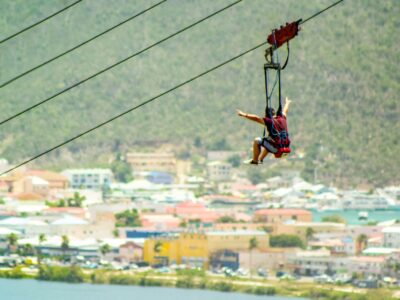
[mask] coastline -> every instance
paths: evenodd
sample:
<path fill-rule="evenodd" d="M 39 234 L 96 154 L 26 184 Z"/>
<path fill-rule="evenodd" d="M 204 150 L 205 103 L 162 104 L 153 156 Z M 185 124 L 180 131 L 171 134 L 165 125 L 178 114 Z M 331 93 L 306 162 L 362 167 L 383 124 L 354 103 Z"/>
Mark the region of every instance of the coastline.
<path fill-rule="evenodd" d="M 58 267 L 42 266 L 40 270 L 35 272 L 31 269 L 18 267 L 13 269 L 0 271 L 0 278 L 8 279 L 32 279 L 44 281 L 48 281 L 72 283 L 82 283 L 106 285 L 118 285 L 152 287 L 162 287 L 203 290 L 250 294 L 264 296 L 274 296 L 297 297 L 309 299 L 332 300 L 370 300 L 377 299 L 394 300 L 393 293 L 400 291 L 386 288 L 370 290 L 358 289 L 348 285 L 325 285 L 287 280 L 276 281 L 254 278 L 225 277 L 204 275 L 204 273 L 198 272 L 191 270 L 184 270 L 178 274 L 166 274 L 149 271 L 137 273 L 130 271 L 92 270 L 83 270 L 78 267 Z"/>

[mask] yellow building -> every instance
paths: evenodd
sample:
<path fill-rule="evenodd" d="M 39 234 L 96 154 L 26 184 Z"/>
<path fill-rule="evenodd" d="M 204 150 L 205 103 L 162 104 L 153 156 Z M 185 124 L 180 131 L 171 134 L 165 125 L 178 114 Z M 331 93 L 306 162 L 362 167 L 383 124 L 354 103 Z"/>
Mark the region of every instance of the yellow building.
<path fill-rule="evenodd" d="M 168 263 L 187 264 L 208 268 L 210 261 L 210 256 L 214 253 L 221 250 L 228 250 L 237 252 L 242 251 L 248 251 L 250 247 L 250 242 L 254 237 L 257 242 L 257 249 L 263 251 L 269 249 L 269 235 L 262 231 L 211 231 L 202 233 L 192 233 L 188 232 L 182 233 L 178 237 L 170 238 L 157 238 L 146 240 L 144 247 L 144 260 L 150 264 L 161 263 L 170 264 Z M 158 247 L 158 252 L 154 251 Z"/>
<path fill-rule="evenodd" d="M 179 241 L 178 236 L 172 236 L 168 237 L 160 237 L 148 239 L 145 241 L 143 249 L 143 257 L 144 261 L 152 265 L 157 264 L 166 264 L 181 263 L 177 260 L 179 259 L 178 255 Z"/>

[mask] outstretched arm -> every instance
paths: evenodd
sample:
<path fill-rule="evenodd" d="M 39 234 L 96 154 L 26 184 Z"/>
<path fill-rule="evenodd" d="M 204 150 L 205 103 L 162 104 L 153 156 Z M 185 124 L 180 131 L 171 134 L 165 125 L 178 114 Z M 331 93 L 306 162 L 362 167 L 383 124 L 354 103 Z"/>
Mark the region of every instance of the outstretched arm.
<path fill-rule="evenodd" d="M 285 105 L 283 109 L 283 115 L 286 116 L 288 112 L 291 101 L 292 102 L 287 96 L 285 99 Z"/>
<path fill-rule="evenodd" d="M 263 119 L 256 115 L 250 114 L 245 113 L 237 109 L 237 114 L 240 116 L 245 117 L 245 118 L 255 122 L 259 123 L 263 125 L 265 125 Z"/>

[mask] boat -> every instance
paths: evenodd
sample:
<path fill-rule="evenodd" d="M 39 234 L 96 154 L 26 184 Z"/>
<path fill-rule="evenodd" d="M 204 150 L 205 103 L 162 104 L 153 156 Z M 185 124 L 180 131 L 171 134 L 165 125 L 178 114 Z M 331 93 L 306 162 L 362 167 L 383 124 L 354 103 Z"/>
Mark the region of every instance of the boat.
<path fill-rule="evenodd" d="M 358 219 L 361 220 L 368 220 L 369 214 L 367 211 L 360 211 L 358 214 Z"/>

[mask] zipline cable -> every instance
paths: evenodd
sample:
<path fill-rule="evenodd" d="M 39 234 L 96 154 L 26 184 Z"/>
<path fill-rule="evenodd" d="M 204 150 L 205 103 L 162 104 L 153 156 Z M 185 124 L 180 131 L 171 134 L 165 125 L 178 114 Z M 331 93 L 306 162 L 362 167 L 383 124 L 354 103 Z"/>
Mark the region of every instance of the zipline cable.
<path fill-rule="evenodd" d="M 53 147 L 13 167 L 1 173 L 0 176 L 10 172 L 40 157 L 77 139 L 117 119 L 157 99 L 203 76 L 237 59 L 252 51 L 253 51 L 267 44 L 267 42 L 262 42 L 262 43 L 243 52 L 229 59 L 222 63 L 207 70 L 173 87 L 168 90 L 161 93 L 139 104 L 93 127 Z"/>
<path fill-rule="evenodd" d="M 46 65 L 51 62 L 52 62 L 61 57 L 83 46 L 105 34 L 130 21 L 143 14 L 149 11 L 167 1 L 168 0 L 163 0 L 142 11 L 136 14 L 106 30 L 81 43 L 66 51 L 40 64 L 16 76 L 1 84 L 0 87 L 1 88 L 30 73 Z"/>
<path fill-rule="evenodd" d="M 238 0 L 232 3 L 217 11 L 176 32 L 149 46 L 137 52 L 98 72 L 72 85 L 49 97 L 21 111 L 1 121 L 0 126 L 23 114 L 51 100 L 64 93 L 101 74 L 115 67 L 148 50 L 168 40 L 201 23 L 226 10 L 243 1 L 244 0 Z"/>
<path fill-rule="evenodd" d="M 316 13 L 305 20 L 300 22 L 299 25 L 303 24 L 312 19 L 320 14 L 321 14 L 326 11 L 340 3 L 344 1 L 345 0 L 340 0 L 336 2 L 322 10 Z"/>
<path fill-rule="evenodd" d="M 141 107 L 146 105 L 151 102 L 197 79 L 243 56 L 248 53 L 253 51 L 267 44 L 266 41 L 241 53 L 214 67 L 187 80 L 160 94 L 149 99 L 136 106 L 133 107 L 89 129 L 53 147 L 48 149 L 29 159 L 1 173 L 0 172 L 0 176 L 10 172 L 26 164 L 59 148 L 87 134 L 101 127 L 106 125 L 123 116 Z M 315 16 L 320 13 L 313 15 Z M 324 11 L 328 9 L 324 9 Z M 308 18 L 308 20 L 312 18 Z"/>
<path fill-rule="evenodd" d="M 60 10 L 45 18 L 23 29 L 1 40 L 0 39 L 0 44 L 1 44 L 11 39 L 28 30 L 38 25 L 63 12 L 77 4 L 83 1 L 84 0 L 78 0 Z"/>

